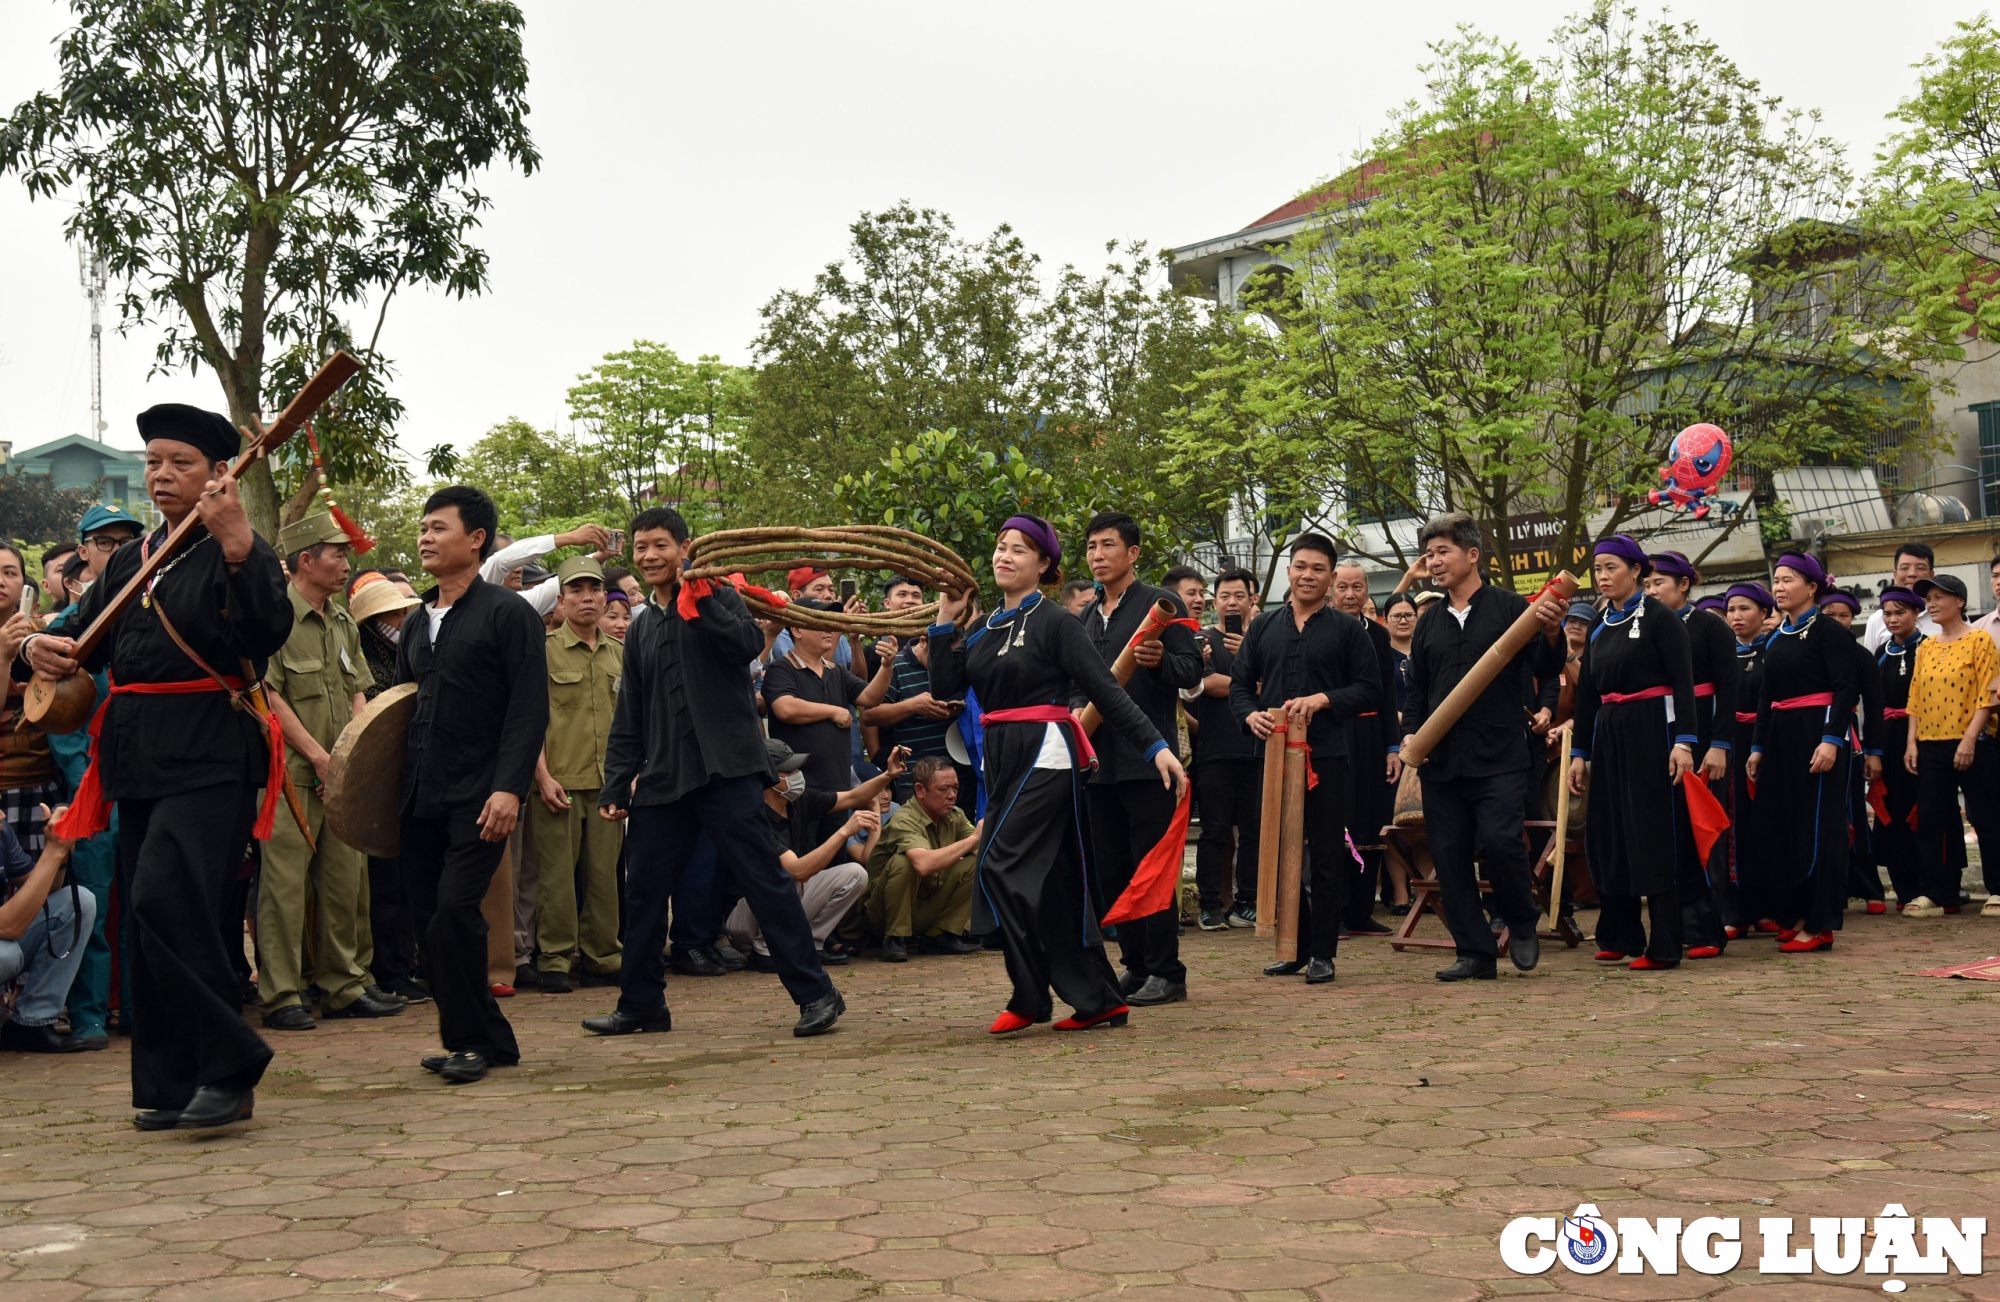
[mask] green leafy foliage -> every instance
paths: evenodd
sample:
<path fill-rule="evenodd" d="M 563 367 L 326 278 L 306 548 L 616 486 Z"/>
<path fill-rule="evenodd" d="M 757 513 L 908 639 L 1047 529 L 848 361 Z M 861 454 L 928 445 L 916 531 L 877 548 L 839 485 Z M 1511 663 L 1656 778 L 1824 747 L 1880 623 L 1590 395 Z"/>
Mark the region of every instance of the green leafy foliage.
<path fill-rule="evenodd" d="M 78 523 L 87 509 L 99 500 L 100 495 L 96 488 L 56 489 L 50 477 L 0 473 L 0 537 L 23 542 L 56 541 L 74 542 Z"/>
<path fill-rule="evenodd" d="M 743 474 L 736 444 L 744 426 L 751 382 L 747 372 L 706 354 L 689 363 L 661 344 L 643 340 L 607 356 L 568 391 L 569 414 L 585 434 L 599 471 L 632 511 L 655 503 L 676 507 L 697 531 L 729 525 L 736 487 Z"/>

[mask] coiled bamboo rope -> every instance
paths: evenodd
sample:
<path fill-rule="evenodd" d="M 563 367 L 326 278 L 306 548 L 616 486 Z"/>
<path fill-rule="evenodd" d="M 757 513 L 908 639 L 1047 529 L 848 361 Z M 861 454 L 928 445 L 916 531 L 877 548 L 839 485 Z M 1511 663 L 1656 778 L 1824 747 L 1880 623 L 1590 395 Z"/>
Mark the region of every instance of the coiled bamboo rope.
<path fill-rule="evenodd" d="M 967 563 L 948 547 L 913 531 L 882 525 L 855 525 L 830 528 L 768 527 L 723 530 L 698 537 L 691 543 L 683 570 L 683 579 L 725 579 L 734 574 L 784 573 L 794 568 L 890 570 L 938 592 L 960 593 L 977 587 Z M 937 619 L 940 602 L 898 612 L 874 611 L 857 613 L 812 610 L 791 605 L 777 606 L 746 592 L 744 599 L 754 616 L 773 619 L 791 627 L 867 636 L 920 634 Z"/>

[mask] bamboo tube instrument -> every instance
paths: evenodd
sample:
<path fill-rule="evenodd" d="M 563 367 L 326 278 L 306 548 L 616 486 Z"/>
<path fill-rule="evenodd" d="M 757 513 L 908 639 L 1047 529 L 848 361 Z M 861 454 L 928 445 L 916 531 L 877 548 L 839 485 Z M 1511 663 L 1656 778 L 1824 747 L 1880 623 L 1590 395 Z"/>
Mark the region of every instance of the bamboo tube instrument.
<path fill-rule="evenodd" d="M 1179 615 L 1178 610 L 1172 602 L 1161 600 L 1156 602 L 1115 660 L 1111 668 L 1114 677 L 1122 689 L 1129 683 L 1137 667 L 1135 649 L 1140 643 L 1156 640 Z M 1079 717 L 1079 725 L 1085 735 L 1091 735 L 1102 722 L 1102 716 L 1093 703 L 1084 707 Z"/>
<path fill-rule="evenodd" d="M 1306 768 L 1309 761 L 1309 745 L 1301 739 L 1295 743 L 1287 740 L 1284 758 L 1283 804 L 1279 856 L 1276 944 L 1276 959 L 1281 962 L 1293 962 L 1298 960 L 1301 882 L 1304 854 L 1303 808 L 1307 781 Z"/>
<path fill-rule="evenodd" d="M 1283 808 L 1284 763 L 1287 726 L 1281 721 L 1275 724 L 1265 743 L 1265 748 L 1258 855 L 1256 936 L 1267 938 L 1276 936 L 1276 904 L 1278 889 L 1279 855 Z M 1282 714 L 1272 711 L 1273 718 L 1282 720 Z"/>
<path fill-rule="evenodd" d="M 1524 612 L 1475 663 L 1442 702 L 1438 703 L 1401 753 L 1404 765 L 1421 765 L 1443 738 L 1513 658 L 1539 634 L 1543 626 L 1532 608 Z M 1577 591 L 1578 580 L 1565 570 L 1554 576 L 1531 602 L 1540 600 L 1543 595 L 1553 592 L 1561 602 L 1567 603 Z"/>
<path fill-rule="evenodd" d="M 1568 761 L 1574 725 L 1573 720 L 1563 723 L 1558 750 L 1560 769 L 1556 784 L 1558 794 L 1549 893 L 1549 915 L 1551 928 L 1560 932 L 1562 890 L 1564 882 L 1567 832 L 1571 797 L 1567 776 Z"/>

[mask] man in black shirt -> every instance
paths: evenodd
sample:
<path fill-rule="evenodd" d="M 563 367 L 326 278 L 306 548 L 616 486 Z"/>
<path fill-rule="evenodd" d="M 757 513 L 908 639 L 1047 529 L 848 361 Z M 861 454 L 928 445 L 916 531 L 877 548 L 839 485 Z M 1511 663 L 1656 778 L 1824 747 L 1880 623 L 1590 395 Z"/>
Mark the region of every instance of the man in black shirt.
<path fill-rule="evenodd" d="M 794 645 L 785 655 L 774 657 L 766 668 L 761 692 L 770 720 L 770 736 L 806 757 L 805 779 L 811 789 L 841 793 L 853 786 L 853 727 L 858 713 L 882 702 L 889 688 L 892 665 L 884 663 L 868 682 L 833 661 L 836 634 L 803 628 L 793 630 Z M 806 600 L 799 605 L 821 611 L 840 609 L 835 603 Z"/>
<path fill-rule="evenodd" d="M 1190 770 L 1202 831 L 1195 849 L 1202 930 L 1255 926 L 1256 871 L 1261 825 L 1262 754 L 1257 744 L 1243 729 L 1229 705 L 1230 675 L 1247 626 L 1256 612 L 1256 577 L 1247 569 L 1231 568 L 1217 576 L 1214 600 L 1220 626 L 1202 630 L 1206 671 L 1201 685 L 1187 696 L 1186 710 L 1194 724 Z M 1234 838 L 1234 875 L 1230 873 L 1232 834 Z"/>
<path fill-rule="evenodd" d="M 751 662 L 765 647 L 764 635 L 733 586 L 679 577 L 689 528 L 677 511 L 652 507 L 634 518 L 631 535 L 635 565 L 653 592 L 646 613 L 628 629 L 623 677 L 607 750 L 601 814 L 612 819 L 628 816 L 625 954 L 618 1005 L 610 1014 L 585 1020 L 584 1028 L 600 1035 L 669 1031 L 672 1020 L 664 999 L 668 900 L 703 831 L 755 913 L 784 986 L 802 1011 L 794 1035 L 817 1035 L 831 1029 L 846 1005 L 824 972 L 796 888 L 777 858 L 764 827 L 764 791 L 777 784 L 751 690 Z"/>
<path fill-rule="evenodd" d="M 397 682 L 420 685 L 406 739 L 401 785 L 401 856 L 446 1054 L 424 1058 L 421 1065 L 455 1084 L 480 1080 L 492 1066 L 518 1063 L 518 1043 L 487 982 L 487 924 L 481 908 L 534 775 L 549 719 L 544 627 L 529 602 L 478 575 L 497 530 L 497 512 L 489 497 L 476 488 L 453 485 L 427 499 L 418 540 L 419 561 L 438 585 L 406 618 L 398 645 Z"/>
<path fill-rule="evenodd" d="M 1381 705 L 1380 680 L 1373 650 L 1361 623 L 1328 605 L 1335 561 L 1334 544 L 1319 534 L 1303 534 L 1294 542 L 1288 572 L 1288 604 L 1259 616 L 1250 626 L 1231 671 L 1230 702 L 1234 716 L 1263 744 L 1282 714 L 1293 742 L 1303 731 L 1309 748 L 1311 772 L 1304 813 L 1310 880 L 1302 883 L 1299 922 L 1302 958 L 1265 967 L 1266 975 L 1285 976 L 1304 971 L 1310 984 L 1332 983 L 1347 887 L 1356 867 L 1346 828 L 1349 764 L 1358 760 L 1349 754 L 1346 722 Z"/>
<path fill-rule="evenodd" d="M 1100 763 L 1087 784 L 1090 831 L 1100 914 L 1127 889 L 1144 855 L 1161 840 L 1178 807 L 1174 790 L 1161 784 L 1157 768 L 1116 729 L 1101 729 L 1094 738 Z M 1103 511 L 1087 524 L 1087 557 L 1099 595 L 1080 615 L 1088 637 L 1107 665 L 1113 664 L 1159 600 L 1168 601 L 1182 618 L 1187 613 L 1179 598 L 1163 589 L 1136 582 L 1135 570 L 1140 551 L 1140 530 L 1130 515 Z M 1178 956 L 1178 900 L 1157 914 L 1116 924 L 1124 971 L 1119 976 L 1120 990 L 1132 1006 L 1152 1006 L 1186 999 L 1186 970 Z M 1174 626 L 1134 650 L 1137 667 L 1125 690 L 1176 754 L 1179 748 L 1178 691 L 1201 683 L 1201 654 L 1190 629 Z M 1080 692 L 1070 704 L 1079 709 L 1087 702 Z"/>
<path fill-rule="evenodd" d="M 1474 854 L 1484 863 L 1498 913 L 1509 929 L 1509 957 L 1520 971 L 1531 970 L 1539 960 L 1538 913 L 1532 898 L 1530 867 L 1522 834 L 1526 778 L 1532 763 L 1530 748 L 1543 742 L 1532 734 L 1524 705 L 1531 678 L 1551 678 L 1562 666 L 1564 604 L 1548 593 L 1534 607 L 1545 634 L 1525 647 L 1482 692 L 1431 753 L 1421 769 L 1426 837 L 1437 870 L 1444 918 L 1457 946 L 1457 961 L 1436 974 L 1441 981 L 1495 978 L 1498 946 L 1479 896 Z M 1447 594 L 1438 613 L 1420 621 L 1411 644 L 1404 726 L 1407 741 L 1473 666 L 1529 606 L 1521 595 L 1485 582 L 1480 572 L 1481 538 L 1476 524 L 1465 513 L 1450 513 L 1428 521 L 1418 537 L 1434 584 Z"/>

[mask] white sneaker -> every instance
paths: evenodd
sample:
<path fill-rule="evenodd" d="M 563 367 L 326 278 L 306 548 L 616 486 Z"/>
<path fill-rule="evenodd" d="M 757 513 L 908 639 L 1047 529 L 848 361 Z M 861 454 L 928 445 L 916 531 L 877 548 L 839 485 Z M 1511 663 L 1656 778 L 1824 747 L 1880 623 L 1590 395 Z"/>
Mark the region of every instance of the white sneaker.
<path fill-rule="evenodd" d="M 2000 892 L 1988 897 L 1981 910 L 1981 916 L 1989 918 L 2000 918 Z"/>
<path fill-rule="evenodd" d="M 1943 907 L 1935 903 L 1927 896 L 1920 895 L 1908 903 L 1903 910 L 1903 917 L 1928 918 L 1945 916 Z"/>

